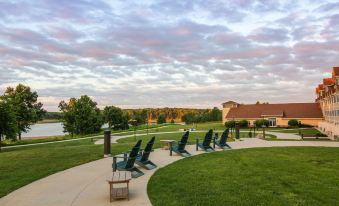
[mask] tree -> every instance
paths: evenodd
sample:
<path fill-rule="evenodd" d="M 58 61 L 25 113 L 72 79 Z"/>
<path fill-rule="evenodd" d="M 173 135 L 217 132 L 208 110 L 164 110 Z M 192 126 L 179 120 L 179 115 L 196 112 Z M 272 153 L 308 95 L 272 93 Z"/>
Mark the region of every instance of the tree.
<path fill-rule="evenodd" d="M 115 127 L 120 125 L 121 123 L 122 125 L 123 116 L 123 112 L 120 108 L 113 106 L 105 106 L 103 114 L 104 114 L 104 118 L 105 122 L 107 122 L 109 126 L 109 128 Z"/>
<path fill-rule="evenodd" d="M 1 98 L 11 104 L 16 115 L 17 131 L 20 141 L 22 132 L 27 132 L 30 128 L 31 125 L 42 119 L 42 118 L 46 112 L 43 108 L 43 104 L 37 101 L 38 97 L 37 91 L 32 92 L 30 87 L 20 84 L 15 87 L 17 88 L 8 87 L 5 91 L 4 95 Z"/>
<path fill-rule="evenodd" d="M 62 113 L 62 120 L 64 131 L 70 133 L 73 138 L 74 133 L 76 133 L 76 116 L 75 105 L 77 101 L 75 98 L 71 98 L 67 104 L 65 101 L 61 101 L 59 104 L 59 108 Z"/>
<path fill-rule="evenodd" d="M 220 110 L 216 107 L 215 107 L 211 110 L 210 115 L 210 120 L 213 121 L 221 121 L 222 119 L 222 114 L 221 110 Z"/>
<path fill-rule="evenodd" d="M 11 105 L 8 103 L 4 101 L 0 100 L 0 142 L 3 138 L 4 137 L 6 139 L 16 139 L 17 129 L 17 125 L 15 113 Z M 0 143 L 0 147 L 1 147 L 1 143 Z"/>
<path fill-rule="evenodd" d="M 299 126 L 299 121 L 296 119 L 291 119 L 288 121 L 288 125 L 291 127 L 295 127 Z"/>
<path fill-rule="evenodd" d="M 78 134 L 83 135 L 88 134 L 95 133 L 100 131 L 104 121 L 103 120 L 102 115 L 99 108 L 97 108 L 97 103 L 93 101 L 86 94 L 78 99 L 74 98 L 71 98 L 68 103 L 61 101 L 59 105 L 59 109 L 63 112 L 63 120 L 64 130 L 72 134 Z"/>
<path fill-rule="evenodd" d="M 128 122 L 130 118 L 128 112 L 123 111 L 122 119 L 121 122 L 119 130 L 120 129 L 125 130 L 125 129 L 129 129 L 129 125 Z"/>
<path fill-rule="evenodd" d="M 147 109 L 143 109 L 143 110 L 135 112 L 134 115 L 134 119 L 136 120 L 136 124 L 138 125 L 147 123 L 146 122 L 148 117 L 148 113 Z"/>
<path fill-rule="evenodd" d="M 192 112 L 190 112 L 182 116 L 182 121 L 186 123 L 187 124 L 195 123 L 196 121 L 196 117 L 194 113 Z"/>
<path fill-rule="evenodd" d="M 157 119 L 157 123 L 160 124 L 166 123 L 166 115 L 164 114 L 160 114 Z"/>

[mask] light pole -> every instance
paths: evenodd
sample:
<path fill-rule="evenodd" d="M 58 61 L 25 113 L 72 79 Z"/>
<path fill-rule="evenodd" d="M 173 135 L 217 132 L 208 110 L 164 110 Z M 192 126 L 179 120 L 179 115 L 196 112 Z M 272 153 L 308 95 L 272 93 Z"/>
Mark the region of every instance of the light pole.
<path fill-rule="evenodd" d="M 147 134 L 148 136 L 149 123 L 149 108 L 147 111 Z"/>
<path fill-rule="evenodd" d="M 266 125 L 262 125 L 263 133 L 263 139 L 265 139 L 265 131 Z"/>
<path fill-rule="evenodd" d="M 137 121 L 134 119 L 133 119 L 129 121 L 134 127 L 134 138 L 136 142 L 136 125 Z"/>

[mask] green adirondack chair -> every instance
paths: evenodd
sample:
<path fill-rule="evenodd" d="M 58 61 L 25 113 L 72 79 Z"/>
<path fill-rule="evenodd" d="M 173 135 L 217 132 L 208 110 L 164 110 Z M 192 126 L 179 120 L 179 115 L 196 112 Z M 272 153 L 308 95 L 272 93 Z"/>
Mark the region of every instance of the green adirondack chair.
<path fill-rule="evenodd" d="M 154 146 L 155 136 L 153 136 L 149 142 L 147 144 L 144 150 L 140 153 L 143 153 L 137 157 L 135 163 L 144 168 L 148 170 L 149 170 L 153 169 L 157 167 L 157 165 L 153 163 L 153 162 L 149 160 L 150 153 L 152 152 L 153 144 Z"/>
<path fill-rule="evenodd" d="M 207 152 L 211 152 L 215 150 L 210 146 L 211 140 L 212 142 L 213 131 L 211 128 L 206 134 L 204 139 L 203 142 L 199 142 L 199 139 L 196 139 L 196 148 L 197 152 L 199 147 L 200 148 Z"/>
<path fill-rule="evenodd" d="M 181 139 L 177 144 L 178 145 L 173 145 L 170 149 L 174 152 L 184 157 L 188 157 L 192 155 L 186 150 L 185 151 L 185 147 L 187 143 L 189 136 L 189 131 L 188 131 L 185 133 L 184 134 Z"/>
<path fill-rule="evenodd" d="M 112 163 L 113 172 L 117 171 L 115 170 L 124 171 L 130 171 L 132 175 L 133 178 L 136 178 L 141 176 L 145 174 L 144 173 L 135 167 L 134 164 L 139 152 L 142 140 L 139 140 L 136 144 L 132 149 L 129 154 L 129 156 L 127 156 L 127 153 L 124 153 L 124 157 L 116 156 L 113 157 L 113 165 Z M 117 158 L 124 158 L 124 160 L 123 161 L 117 162 Z"/>
<path fill-rule="evenodd" d="M 224 131 L 221 136 L 217 141 L 215 138 L 214 142 L 215 140 L 214 144 L 218 146 L 223 149 L 231 149 L 231 147 L 226 143 L 228 138 L 229 132 L 229 128 L 228 128 L 225 130 Z"/>

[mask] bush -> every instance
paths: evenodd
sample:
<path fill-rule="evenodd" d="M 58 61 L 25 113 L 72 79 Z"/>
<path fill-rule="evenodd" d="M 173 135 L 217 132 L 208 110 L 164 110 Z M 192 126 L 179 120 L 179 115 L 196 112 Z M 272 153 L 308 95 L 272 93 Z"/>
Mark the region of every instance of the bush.
<path fill-rule="evenodd" d="M 234 128 L 236 123 L 234 120 L 229 120 L 231 121 L 226 121 L 225 123 L 225 127 L 230 128 Z"/>
<path fill-rule="evenodd" d="M 326 137 L 328 136 L 322 133 L 318 132 L 318 134 L 317 132 L 315 136 L 318 137 Z"/>
<path fill-rule="evenodd" d="M 175 124 L 175 122 L 173 118 L 171 121 L 171 124 Z"/>
<path fill-rule="evenodd" d="M 269 121 L 265 119 L 259 119 L 255 121 L 256 128 L 257 127 L 261 127 L 265 125 L 267 128 L 269 125 Z"/>
<path fill-rule="evenodd" d="M 313 126 L 312 125 L 304 124 L 299 124 L 299 127 L 302 128 L 312 128 Z"/>
<path fill-rule="evenodd" d="M 239 121 L 239 126 L 242 128 L 247 128 L 249 124 L 249 121 L 248 121 L 244 119 L 244 120 Z"/>
<path fill-rule="evenodd" d="M 288 121 L 288 125 L 291 127 L 295 127 L 299 126 L 299 121 L 296 119 L 292 119 Z"/>

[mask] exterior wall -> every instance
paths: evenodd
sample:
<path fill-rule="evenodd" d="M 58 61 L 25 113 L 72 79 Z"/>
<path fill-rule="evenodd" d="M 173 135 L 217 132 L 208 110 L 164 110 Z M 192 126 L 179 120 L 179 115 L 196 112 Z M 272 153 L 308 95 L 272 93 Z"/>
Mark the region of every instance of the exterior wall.
<path fill-rule="evenodd" d="M 321 121 L 323 122 L 319 122 L 318 126 L 319 130 L 328 135 L 331 139 L 336 140 L 338 140 L 339 134 L 339 126 L 337 126 L 333 124 L 329 123 L 325 121 Z"/>
<path fill-rule="evenodd" d="M 337 92 L 323 98 L 319 100 L 324 116 L 324 121 L 319 123 L 318 128 L 323 132 L 327 134 L 330 138 L 334 139 L 339 137 L 339 93 L 337 90 Z"/>
<path fill-rule="evenodd" d="M 238 103 L 231 101 L 227 102 L 226 102 L 221 105 L 223 106 L 222 113 L 222 121 L 223 125 L 226 121 L 229 121 L 226 118 L 227 115 L 231 108 L 235 108 L 238 107 Z"/>
<path fill-rule="evenodd" d="M 295 119 L 299 120 L 302 124 L 306 124 L 314 126 L 318 126 L 318 122 L 319 123 L 323 121 L 323 118 L 289 118 L 285 118 L 277 117 L 276 120 L 277 127 L 287 127 L 288 125 L 288 121 L 291 119 Z M 257 119 L 250 118 L 246 118 L 228 119 L 224 117 L 226 116 L 223 116 L 223 124 L 227 121 L 233 120 L 238 121 L 245 119 L 249 121 L 250 123 L 250 125 L 254 125 L 254 123 Z M 272 118 L 276 118 L 274 117 L 269 117 Z M 269 118 L 265 118 L 263 119 L 267 119 Z"/>
<path fill-rule="evenodd" d="M 223 108 L 222 111 L 222 122 L 224 125 L 226 121 L 228 121 L 226 118 L 226 116 L 231 108 Z"/>
<path fill-rule="evenodd" d="M 323 118 L 277 118 L 277 125 L 280 126 L 288 126 L 288 121 L 292 119 L 296 119 L 302 123 L 303 124 L 311 125 L 315 127 L 319 125 L 317 124 L 322 121 L 323 121 Z"/>

